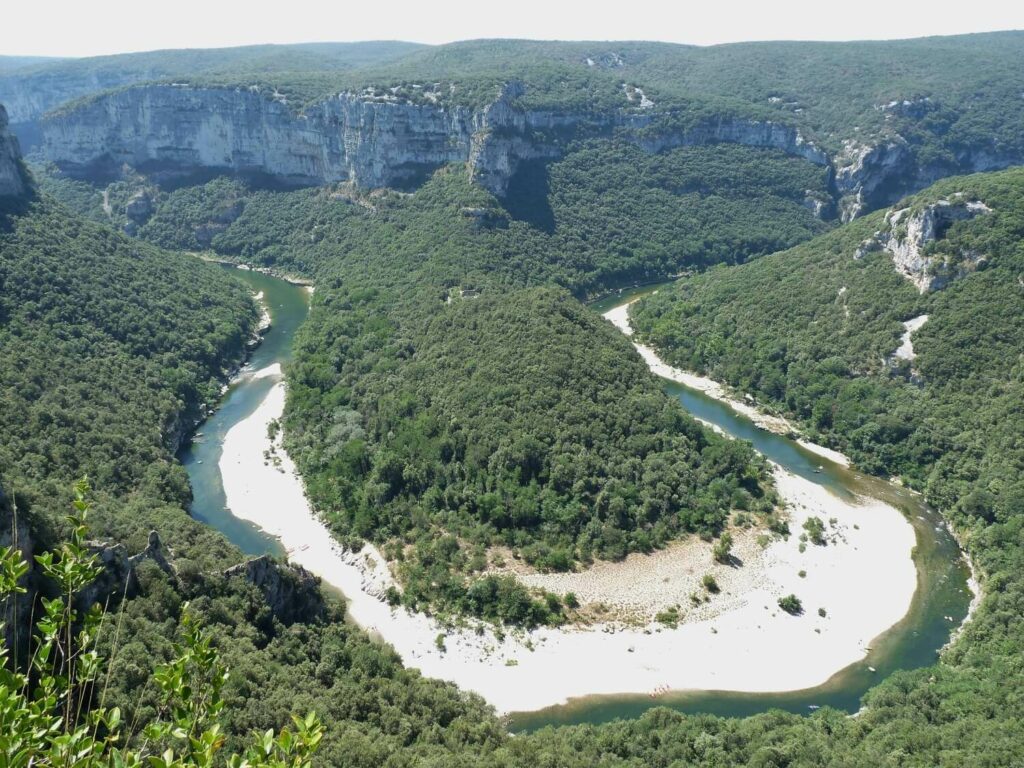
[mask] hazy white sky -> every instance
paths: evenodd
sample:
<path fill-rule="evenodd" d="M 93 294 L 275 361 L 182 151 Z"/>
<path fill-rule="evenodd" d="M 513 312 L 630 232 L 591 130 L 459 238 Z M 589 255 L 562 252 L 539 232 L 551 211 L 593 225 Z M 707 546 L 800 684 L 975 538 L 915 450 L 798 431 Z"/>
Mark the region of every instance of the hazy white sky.
<path fill-rule="evenodd" d="M 772 39 L 832 40 L 897 38 L 1024 28 L 1024 3 L 1019 0 L 768 0 L 621 0 L 617 2 L 537 0 L 247 0 L 10 0 L 2 13 L 0 55 L 52 55 L 79 56 L 166 48 L 230 46 L 257 43 L 397 39 L 431 43 L 486 37 L 508 37 L 541 39 L 654 40 L 699 44 Z"/>

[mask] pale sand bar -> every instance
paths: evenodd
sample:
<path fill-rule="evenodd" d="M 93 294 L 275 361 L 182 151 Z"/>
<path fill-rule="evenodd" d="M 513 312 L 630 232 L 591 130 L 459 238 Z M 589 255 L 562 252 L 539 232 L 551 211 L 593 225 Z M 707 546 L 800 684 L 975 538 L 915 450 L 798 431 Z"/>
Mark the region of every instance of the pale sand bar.
<path fill-rule="evenodd" d="M 797 536 L 770 544 L 757 563 L 762 575 L 756 588 L 732 600 L 730 609 L 710 619 L 695 619 L 670 631 L 655 622 L 642 629 L 598 626 L 517 633 L 498 643 L 489 627 L 479 634 L 473 629 L 446 631 L 432 618 L 389 607 L 380 597 L 392 580 L 384 562 L 371 546 L 358 553 L 343 551 L 311 510 L 292 462 L 278 445 L 281 467 L 265 463 L 264 451 L 271 449 L 266 426 L 282 414 L 286 390 L 279 380 L 253 414 L 237 424 L 226 434 L 220 466 L 227 503 L 233 514 L 280 538 L 292 562 L 304 566 L 347 597 L 351 618 L 392 645 L 407 665 L 481 695 L 502 712 L 535 710 L 586 695 L 640 693 L 671 690 L 789 691 L 820 685 L 842 668 L 863 659 L 872 641 L 906 615 L 918 582 L 910 553 L 916 540 L 911 525 L 893 508 L 868 498 L 857 506 L 843 502 L 822 487 L 776 468 L 775 476 L 779 492 L 789 506 L 790 526 L 797 533 L 809 513 L 837 523 L 828 531 L 836 540 L 823 547 L 809 546 L 800 554 Z M 792 591 L 802 599 L 806 613 L 795 617 L 778 610 L 776 599 Z M 444 631 L 444 652 L 434 642 Z M 255 374 L 278 376 L 278 368 Z M 827 618 L 818 617 L 819 606 L 827 609 Z"/>
<path fill-rule="evenodd" d="M 760 428 L 781 435 L 799 434 L 797 428 L 785 418 L 765 414 L 749 403 L 731 396 L 726 388 L 715 380 L 673 367 L 661 360 L 653 348 L 634 341 L 634 346 L 653 372 L 657 375 L 703 393 L 730 406 L 733 410 L 749 419 Z M 794 441 L 807 450 L 842 466 L 848 467 L 850 463 L 848 458 L 842 453 L 800 438 Z M 633 332 L 628 313 L 632 301 L 606 312 L 603 316 L 611 322 L 626 335 L 632 337 Z"/>

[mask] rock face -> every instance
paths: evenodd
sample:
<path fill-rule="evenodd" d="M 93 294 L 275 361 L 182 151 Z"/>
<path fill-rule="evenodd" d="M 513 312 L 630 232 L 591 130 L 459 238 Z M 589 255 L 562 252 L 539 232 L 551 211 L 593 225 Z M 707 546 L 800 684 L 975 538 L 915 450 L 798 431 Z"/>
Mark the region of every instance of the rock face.
<path fill-rule="evenodd" d="M 891 255 L 896 270 L 913 283 L 921 293 L 939 290 L 950 282 L 974 271 L 984 260 L 983 256 L 973 252 L 956 254 L 954 258 L 947 254 L 929 254 L 926 246 L 941 239 L 952 223 L 992 212 L 984 203 L 955 198 L 951 200 L 940 200 L 916 212 L 906 209 L 892 211 L 886 217 L 886 228 L 862 243 L 854 257 L 861 258 L 870 251 L 884 249 Z"/>
<path fill-rule="evenodd" d="M 570 140 L 598 136 L 628 139 L 649 152 L 719 143 L 778 149 L 832 170 L 834 201 L 808 201 L 808 207 L 822 217 L 838 214 L 846 221 L 883 206 L 950 174 L 1000 169 L 1024 160 L 991 148 L 962 147 L 940 160 L 921 163 L 912 144 L 893 131 L 864 143 L 850 140 L 833 157 L 809 140 L 793 125 L 726 114 L 686 119 L 665 111 L 627 91 L 621 107 L 604 111 L 530 110 L 518 106 L 525 86 L 513 80 L 502 87 L 491 102 L 477 108 L 444 104 L 443 94 L 420 89 L 423 98 L 413 102 L 386 92 L 340 93 L 296 113 L 281 95 L 252 88 L 224 88 L 166 84 L 136 85 L 52 113 L 42 121 L 43 153 L 71 175 L 115 174 L 124 163 L 152 174 L 179 174 L 208 169 L 268 175 L 286 183 L 313 185 L 347 182 L 362 188 L 413 188 L 441 165 L 464 162 L 473 181 L 501 197 L 521 162 L 561 158 Z"/>
<path fill-rule="evenodd" d="M 159 69 L 142 69 L 129 72 L 112 68 L 90 73 L 60 70 L 44 73 L 37 73 L 29 77 L 15 74 L 0 77 L 0 102 L 6 104 L 12 123 L 27 123 L 38 119 L 41 115 L 59 105 L 98 91 L 121 87 L 128 84 L 157 78 L 164 75 Z"/>
<path fill-rule="evenodd" d="M 567 140 L 582 136 L 619 134 L 652 152 L 678 147 L 724 142 L 779 149 L 823 165 L 829 158 L 790 125 L 736 118 L 709 119 L 677 129 L 660 127 L 650 110 L 625 109 L 598 114 L 519 109 L 514 102 L 523 92 L 518 82 L 504 86 L 493 101 L 479 108 L 402 101 L 349 93 L 338 94 L 297 114 L 281 99 L 254 89 L 205 88 L 171 85 L 145 85 L 111 93 L 46 118 L 43 125 L 44 153 L 67 173 L 83 175 L 116 171 L 123 163 L 154 173 L 190 172 L 201 167 L 267 175 L 299 185 L 349 182 L 364 188 L 415 186 L 436 168 L 449 163 L 466 163 L 472 179 L 497 195 L 504 195 L 510 178 L 523 161 L 561 157 Z"/>
<path fill-rule="evenodd" d="M 864 213 L 886 206 L 909 194 L 919 191 L 939 180 L 952 175 L 998 170 L 1021 163 L 1024 159 L 1017 155 L 980 147 L 962 147 L 943 162 L 921 163 L 911 145 L 898 134 L 869 145 L 849 141 L 833 160 L 835 188 L 840 200 L 840 214 L 843 221 L 849 221 Z"/>
<path fill-rule="evenodd" d="M 83 611 L 95 603 L 105 604 L 108 600 L 136 596 L 139 587 L 136 570 L 140 564 L 148 560 L 154 562 L 175 585 L 178 581 L 177 573 L 165 556 L 160 538 L 156 531 L 151 531 L 146 548 L 137 554 L 129 556 L 123 545 L 100 542 L 89 542 L 89 548 L 95 556 L 102 569 L 98 577 L 81 591 L 76 597 L 76 607 Z"/>
<path fill-rule="evenodd" d="M 7 113 L 3 105 L 0 105 L 0 197 L 7 196 L 20 196 L 27 190 L 20 160 L 21 156 L 17 140 L 9 131 Z"/>
<path fill-rule="evenodd" d="M 300 566 L 279 563 L 270 556 L 264 555 L 229 568 L 223 574 L 229 578 L 243 578 L 261 591 L 271 612 L 282 623 L 289 624 L 301 621 L 312 621 L 323 615 L 325 606 L 319 587 L 319 579 Z"/>

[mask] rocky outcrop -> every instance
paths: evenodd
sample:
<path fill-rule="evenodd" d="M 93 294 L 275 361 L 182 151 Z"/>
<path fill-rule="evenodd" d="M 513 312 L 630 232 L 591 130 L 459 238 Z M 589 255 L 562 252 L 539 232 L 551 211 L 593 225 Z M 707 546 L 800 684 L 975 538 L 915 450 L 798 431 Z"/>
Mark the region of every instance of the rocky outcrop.
<path fill-rule="evenodd" d="M 159 535 L 156 531 L 150 531 L 147 548 L 134 555 L 129 556 L 125 547 L 121 544 L 112 544 L 101 542 L 89 542 L 88 546 L 101 568 L 99 575 L 76 596 L 76 607 L 80 610 L 84 610 L 96 603 L 104 604 L 109 601 L 137 595 L 139 587 L 137 569 L 143 562 L 152 561 L 174 584 L 178 583 L 177 573 L 165 555 Z"/>
<path fill-rule="evenodd" d="M 834 178 L 836 191 L 840 198 L 839 205 L 841 219 L 845 222 L 865 213 L 892 204 L 907 195 L 920 191 L 940 179 L 953 175 L 999 170 L 1021 163 L 1024 158 L 1016 154 L 989 147 L 961 147 L 941 161 L 922 163 L 913 146 L 897 133 L 870 144 L 848 141 L 834 159 Z"/>
<path fill-rule="evenodd" d="M 721 116 L 706 118 L 693 124 L 675 129 L 661 127 L 663 118 L 657 115 L 645 114 L 641 115 L 631 115 L 623 121 L 629 129 L 642 129 L 636 140 L 639 146 L 650 152 L 658 152 L 685 146 L 701 146 L 719 143 L 729 143 L 752 147 L 777 149 L 819 165 L 829 165 L 829 156 L 813 143 L 807 140 L 796 127 L 768 120 L 759 121 L 731 116 Z"/>
<path fill-rule="evenodd" d="M 280 563 L 268 555 L 263 555 L 227 569 L 223 574 L 228 578 L 243 578 L 260 590 L 272 614 L 284 624 L 313 621 L 325 614 L 325 606 L 318 578 L 300 566 Z"/>
<path fill-rule="evenodd" d="M 17 140 L 9 130 L 7 113 L 3 105 L 0 105 L 0 197 L 14 197 L 23 195 L 27 189 L 23 169 L 21 163 L 21 156 Z"/>
<path fill-rule="evenodd" d="M 673 126 L 672 120 L 649 110 L 627 107 L 601 114 L 520 109 L 517 102 L 524 88 L 513 81 L 502 88 L 493 101 L 477 109 L 427 100 L 416 102 L 343 92 L 298 114 L 282 99 L 254 88 L 200 88 L 168 84 L 140 86 L 114 92 L 49 116 L 43 126 L 45 154 L 66 172 L 76 175 L 116 173 L 124 163 L 156 174 L 189 172 L 203 168 L 270 175 L 293 184 L 351 183 L 363 188 L 415 186 L 435 169 L 449 163 L 466 163 L 472 179 L 497 195 L 505 194 L 509 180 L 523 161 L 559 158 L 570 139 L 596 135 L 618 135 L 652 152 L 678 147 L 724 142 L 779 149 L 823 165 L 829 158 L 794 128 L 780 123 L 721 116 Z"/>
<path fill-rule="evenodd" d="M 883 249 L 889 253 L 897 271 L 913 283 L 921 293 L 939 290 L 950 282 L 974 271 L 984 260 L 984 255 L 972 252 L 951 254 L 930 252 L 928 246 L 943 238 L 950 225 L 957 221 L 967 220 L 992 211 L 981 201 L 967 201 L 955 196 L 952 200 L 940 200 L 917 211 L 906 208 L 889 212 L 885 219 L 886 227 L 861 244 L 855 254 L 855 258 L 862 258 L 869 252 Z"/>
<path fill-rule="evenodd" d="M 866 145 L 851 141 L 846 143 L 843 150 L 835 159 L 835 186 L 841 197 L 840 204 L 841 217 L 843 221 L 849 221 L 861 214 L 892 201 L 897 196 L 912 191 L 916 185 L 908 180 L 915 176 L 913 156 L 907 143 L 899 137 L 871 145 Z"/>
<path fill-rule="evenodd" d="M 849 140 L 832 156 L 788 123 L 727 113 L 697 117 L 658 108 L 635 86 L 625 90 L 621 107 L 602 111 L 521 108 L 524 85 L 512 81 L 501 88 L 491 102 L 478 107 L 447 103 L 445 93 L 411 85 L 415 98 L 385 90 L 340 93 L 298 112 L 279 94 L 258 89 L 160 84 L 139 85 L 103 95 L 52 113 L 42 123 L 44 154 L 71 175 L 116 175 L 125 164 L 155 176 L 185 174 L 201 169 L 268 175 L 288 184 L 317 185 L 345 182 L 364 189 L 415 187 L 437 168 L 450 163 L 465 164 L 472 180 L 501 197 L 513 176 L 524 161 L 559 159 L 572 139 L 616 136 L 653 153 L 680 147 L 727 143 L 779 150 L 831 169 L 835 200 L 807 200 L 807 207 L 823 218 L 838 214 L 846 221 L 893 202 L 950 174 L 1000 169 L 1024 159 L 993 147 L 961 147 L 925 163 L 893 126 L 871 140 Z M 917 103 L 897 106 L 911 116 Z"/>
<path fill-rule="evenodd" d="M 67 68 L 54 68 L 47 72 L 36 72 L 30 75 L 13 73 L 0 77 L 0 102 L 6 105 L 12 123 L 30 123 L 57 106 L 93 93 L 159 77 L 163 74 L 160 70 L 147 68 L 131 71 L 120 68 L 109 67 L 101 71 L 71 71 Z"/>

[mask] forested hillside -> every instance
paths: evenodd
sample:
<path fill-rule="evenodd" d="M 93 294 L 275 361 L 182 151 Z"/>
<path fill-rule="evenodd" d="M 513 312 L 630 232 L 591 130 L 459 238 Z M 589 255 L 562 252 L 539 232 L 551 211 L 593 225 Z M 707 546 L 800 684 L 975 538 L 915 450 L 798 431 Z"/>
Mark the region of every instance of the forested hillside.
<path fill-rule="evenodd" d="M 627 143 L 597 139 L 572 146 L 565 159 L 548 165 L 534 164 L 517 177 L 503 202 L 472 186 L 455 184 L 454 171 L 421 191 L 410 201 L 388 192 L 361 192 L 348 189 L 283 191 L 240 179 L 220 177 L 204 183 L 163 190 L 139 174 L 100 188 L 65 177 L 51 167 L 34 166 L 43 189 L 83 215 L 137 232 L 140 237 L 164 247 L 192 250 L 212 249 L 227 256 L 281 270 L 309 274 L 335 257 L 329 234 L 350 225 L 370 236 L 406 209 L 425 207 L 434 211 L 432 228 L 450 220 L 474 225 L 456 227 L 448 246 L 450 256 L 482 274 L 496 268 L 518 283 L 557 283 L 584 297 L 632 281 L 653 279 L 685 269 L 723 262 L 734 263 L 793 245 L 827 229 L 831 225 L 814 215 L 814 202 L 828 200 L 827 170 L 779 151 L 733 146 L 679 148 L 652 156 Z M 146 200 L 145 215 L 130 219 L 125 210 L 134 197 Z M 437 234 L 423 235 L 426 243 Z"/>
<path fill-rule="evenodd" d="M 740 719 L 689 717 L 657 709 L 635 720 L 606 725 L 551 729 L 510 738 L 482 702 L 405 670 L 394 656 L 369 642 L 329 607 L 325 624 L 313 620 L 286 625 L 269 613 L 260 591 L 241 581 L 219 577 L 219 569 L 240 557 L 220 536 L 190 521 L 179 507 L 136 492 L 121 500 L 103 493 L 95 505 L 98 523 L 136 550 L 150 527 L 157 527 L 173 549 L 181 583 L 173 588 L 158 571 L 142 570 L 142 595 L 126 603 L 107 704 L 118 703 L 142 723 L 154 714 L 155 692 L 142 688 L 155 660 L 168 659 L 184 599 L 191 598 L 194 612 L 206 623 L 230 670 L 224 715 L 230 745 L 237 746 L 249 730 L 285 725 L 288 712 L 318 711 L 325 724 L 325 741 L 317 759 L 324 765 L 478 765 L 643 766 L 681 761 L 698 766 L 745 765 L 821 766 L 1011 764 L 1023 740 L 1018 643 L 1022 598 L 1018 584 L 1020 517 L 978 529 L 974 541 L 975 555 L 987 575 L 988 598 L 956 649 L 936 667 L 892 676 L 868 694 L 866 711 L 856 719 L 825 710 L 808 717 L 775 713 Z M 36 504 L 30 484 L 20 482 L 19 505 Z M 117 235 L 107 234 L 112 244 L 129 243 Z M 14 442 L 14 451 L 30 455 L 32 451 Z"/>
<path fill-rule="evenodd" d="M 1024 491 L 1019 475 L 1024 457 L 1018 444 L 1024 401 L 1020 368 L 1024 345 L 1024 290 L 1019 280 L 1024 268 L 1024 172 L 1016 170 L 947 180 L 892 208 L 906 212 L 894 223 L 882 212 L 792 249 L 736 268 L 709 270 L 637 305 L 633 316 L 637 329 L 682 367 L 709 373 L 791 414 L 870 472 L 901 475 L 941 508 L 992 521 L 1020 515 Z M 992 210 L 938 229 L 939 237 L 921 248 L 931 262 L 926 280 L 937 274 L 944 261 L 953 265 L 953 280 L 923 294 L 895 268 L 891 252 L 872 246 L 875 231 L 907 237 L 908 221 L 940 201 L 980 202 Z M 926 315 L 927 320 L 911 337 L 914 358 L 896 357 L 908 320 Z M 965 264 L 970 270 L 957 273 L 957 264 Z"/>
<path fill-rule="evenodd" d="M 189 496 L 185 474 L 170 461 L 181 439 L 207 406 L 215 403 L 228 366 L 240 360 L 256 317 L 253 304 L 240 285 L 185 256 L 167 253 L 76 217 L 50 200 L 44 199 L 4 215 L 0 237 L 0 355 L 4 359 L 1 459 L 8 481 L 61 497 L 72 479 L 87 472 L 106 491 L 120 494 L 146 486 L 154 496 L 183 503 Z"/>
<path fill-rule="evenodd" d="M 100 648 L 112 661 L 104 702 L 125 712 L 135 738 L 156 715 L 162 697 L 150 680 L 155 663 L 171 660 L 184 606 L 190 600 L 192 615 L 206 626 L 231 673 L 223 715 L 230 749 L 238 749 L 253 730 L 290 725 L 289 714 L 315 710 L 332 722 L 320 755 L 326 764 L 381 765 L 388 754 L 445 754 L 465 746 L 476 750 L 502 741 L 500 726 L 481 701 L 403 669 L 397 657 L 342 621 L 341 607 L 329 601 L 321 614 L 311 613 L 300 623 L 272 611 L 262 591 L 244 579 L 222 573 L 243 556 L 219 534 L 190 518 L 184 508 L 190 497 L 186 474 L 172 454 L 200 403 L 216 403 L 225 368 L 239 360 L 257 316 L 244 286 L 222 270 L 188 256 L 163 251 L 77 217 L 47 198 L 35 201 L 9 201 L 0 225 L 0 497 L 1 540 L 8 541 L 14 509 L 37 553 L 67 537 L 64 513 L 70 506 L 72 480 L 88 473 L 95 488 L 90 533 L 106 542 L 123 544 L 131 554 L 144 550 L 150 529 L 159 532 L 178 577 L 174 584 L 151 563 L 138 566 L 139 594 L 121 604 L 117 634 L 101 633 Z M 316 587 L 306 587 L 306 605 L 325 602 Z M 109 597 L 116 608 L 120 592 Z"/>
<path fill-rule="evenodd" d="M 625 340 L 565 292 L 528 287 L 561 282 L 578 289 L 608 279 L 595 264 L 602 258 L 609 272 L 636 269 L 637 260 L 599 253 L 570 254 L 561 242 L 584 231 L 570 219 L 560 236 L 508 218 L 492 198 L 453 170 L 440 173 L 413 197 L 390 194 L 351 197 L 308 192 L 254 192 L 224 180 L 173 192 L 139 234 L 176 246 L 228 204 L 242 210 L 209 241 L 219 254 L 316 277 L 318 289 L 310 318 L 296 341 L 285 426 L 289 450 L 302 470 L 310 497 L 341 537 L 361 537 L 388 544 L 386 551 L 399 561 L 406 603 L 520 624 L 562 621 L 558 600 L 531 603 L 510 580 L 503 595 L 490 592 L 496 577 L 481 579 L 490 546 L 506 545 L 542 569 L 565 569 L 596 558 L 617 559 L 632 551 L 648 551 L 684 534 L 717 534 L 735 507 L 770 513 L 773 506 L 761 463 L 746 446 L 726 443 L 697 425 L 662 393 Z M 686 241 L 690 233 L 663 227 L 663 235 Z"/>
<path fill-rule="evenodd" d="M 338 186 L 285 190 L 258 177 L 178 176 L 168 184 L 130 168 L 100 187 L 46 170 L 39 199 L 11 204 L 0 223 L 0 518 L 27 521 L 38 548 L 63 540 L 71 482 L 87 473 L 95 485 L 94 535 L 138 553 L 156 529 L 177 572 L 175 581 L 149 563 L 139 566 L 139 593 L 119 605 L 118 632 L 100 642 L 112 662 L 107 698 L 140 724 L 154 720 L 160 700 L 150 681 L 153 664 L 170 659 L 187 601 L 230 669 L 223 714 L 229 747 L 314 709 L 326 725 L 319 765 L 403 766 L 1013 766 L 1024 750 L 1024 340 L 1024 171 L 950 178 L 890 208 L 837 228 L 832 222 L 843 170 L 873 159 L 895 173 L 865 197 L 867 209 L 950 172 L 1003 165 L 1023 156 L 1024 39 L 1020 32 L 878 43 L 760 43 L 702 48 L 644 43 L 480 41 L 417 49 L 391 43 L 157 53 L 4 68 L 0 90 L 14 83 L 28 115 L 96 90 L 154 77 L 235 87 L 259 83 L 296 110 L 347 87 L 380 102 L 429 103 L 421 85 L 439 83 L 442 107 L 486 104 L 513 78 L 526 84 L 510 108 L 629 112 L 680 126 L 738 116 L 792 126 L 831 153 L 831 168 L 773 149 L 715 143 L 649 152 L 620 135 L 577 136 L 553 157 L 523 163 L 502 200 L 469 182 L 461 165 L 440 169 L 412 194 Z M 570 614 L 560 596 L 531 593 L 511 579 L 483 575 L 489 546 L 504 545 L 541 569 L 564 569 L 658 547 L 675 537 L 719 532 L 733 510 L 753 510 L 768 524 L 775 500 L 763 458 L 702 428 L 666 397 L 624 338 L 579 302 L 619 286 L 684 273 L 677 285 L 635 306 L 633 324 L 671 363 L 718 378 L 797 420 L 810 436 L 846 452 L 863 472 L 901 476 L 955 523 L 982 576 L 985 598 L 960 638 L 929 668 L 893 674 L 870 691 L 857 718 L 826 709 L 800 716 L 774 712 L 735 720 L 654 710 L 635 720 L 510 736 L 483 700 L 405 669 L 396 655 L 344 620 L 344 608 L 295 570 L 274 566 L 297 590 L 303 610 L 282 610 L 246 578 L 224 573 L 243 556 L 222 537 L 187 516 L 188 479 L 172 454 L 194 417 L 216 400 L 224 371 L 239 360 L 257 313 L 248 295 L 226 272 L 175 251 L 196 251 L 316 280 L 310 318 L 296 338 L 283 431 L 313 501 L 341 540 L 376 540 L 394 562 L 409 606 L 512 625 L 558 624 Z"/>

